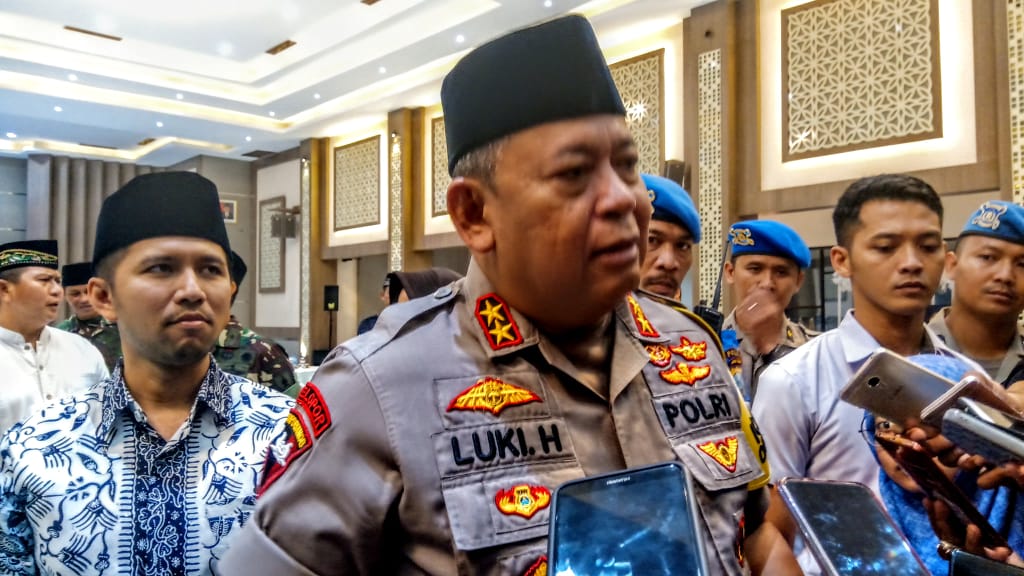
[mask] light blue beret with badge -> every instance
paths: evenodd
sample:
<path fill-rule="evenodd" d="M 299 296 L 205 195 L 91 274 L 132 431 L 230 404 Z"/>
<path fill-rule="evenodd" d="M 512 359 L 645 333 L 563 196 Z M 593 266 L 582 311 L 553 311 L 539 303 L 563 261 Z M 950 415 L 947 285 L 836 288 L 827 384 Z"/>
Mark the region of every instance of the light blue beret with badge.
<path fill-rule="evenodd" d="M 663 177 L 647 174 L 641 174 L 654 210 L 652 219 L 665 221 L 680 225 L 689 231 L 695 243 L 699 243 L 701 238 L 701 224 L 697 210 L 688 192 L 676 182 Z"/>
<path fill-rule="evenodd" d="M 992 200 L 984 203 L 971 215 L 959 236 L 978 235 L 987 236 L 1019 244 L 1024 244 L 1024 208 L 1014 203 L 997 200 Z"/>
<path fill-rule="evenodd" d="M 782 257 L 792 260 L 802 269 L 808 268 L 811 263 L 811 256 L 809 248 L 797 232 L 790 227 L 780 222 L 769 220 L 750 220 L 736 223 L 730 228 L 729 237 L 733 256 L 752 255 L 765 255 Z"/>

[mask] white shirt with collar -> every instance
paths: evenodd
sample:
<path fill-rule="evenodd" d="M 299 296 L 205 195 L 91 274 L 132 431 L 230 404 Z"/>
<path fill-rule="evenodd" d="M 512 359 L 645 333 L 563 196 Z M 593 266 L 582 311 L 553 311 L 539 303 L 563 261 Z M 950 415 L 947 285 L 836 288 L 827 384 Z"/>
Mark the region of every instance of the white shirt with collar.
<path fill-rule="evenodd" d="M 47 326 L 43 330 L 35 347 L 28 343 L 20 333 L 0 327 L 0 372 L 3 376 L 4 385 L 0 387 L 0 434 L 42 406 L 69 394 L 83 391 L 110 375 L 99 351 L 87 340 L 77 335 Z"/>
<path fill-rule="evenodd" d="M 860 432 L 865 410 L 840 400 L 840 392 L 853 374 L 881 344 L 858 323 L 851 309 L 837 328 L 826 332 L 770 365 L 761 373 L 752 412 L 766 440 L 773 484 L 785 477 L 805 477 L 817 479 L 851 481 L 867 485 L 879 498 L 879 465 Z M 971 361 L 951 350 L 925 325 L 925 334 L 934 350 L 953 355 L 973 365 Z M 806 574 L 818 574 L 818 567 L 806 549 L 798 552 L 798 559 Z"/>

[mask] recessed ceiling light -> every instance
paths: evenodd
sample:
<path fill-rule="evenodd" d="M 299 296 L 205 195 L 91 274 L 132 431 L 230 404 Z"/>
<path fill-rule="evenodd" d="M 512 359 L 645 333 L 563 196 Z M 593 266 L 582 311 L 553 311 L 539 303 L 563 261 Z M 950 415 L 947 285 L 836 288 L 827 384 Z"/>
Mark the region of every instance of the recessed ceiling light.
<path fill-rule="evenodd" d="M 545 0 L 543 6 L 544 4 L 544 7 L 548 8 L 552 7 L 553 3 L 552 0 Z"/>
<path fill-rule="evenodd" d="M 158 128 L 162 128 L 164 125 L 165 124 L 161 121 L 157 121 L 156 124 L 156 125 Z"/>
<path fill-rule="evenodd" d="M 276 115 L 274 111 L 269 111 L 269 116 L 273 117 L 277 116 Z"/>
<path fill-rule="evenodd" d="M 313 96 L 313 98 L 317 100 L 321 99 L 321 95 L 319 93 L 315 93 Z"/>
<path fill-rule="evenodd" d="M 63 110 L 63 108 L 62 107 L 58 105 L 59 106 L 54 106 L 53 109 L 56 112 L 62 112 Z"/>
<path fill-rule="evenodd" d="M 245 138 L 246 142 L 251 142 L 252 139 L 251 136 L 246 136 Z"/>
<path fill-rule="evenodd" d="M 216 45 L 216 50 L 219 55 L 223 57 L 228 57 L 232 55 L 234 50 L 233 44 L 227 41 L 221 41 Z"/>
<path fill-rule="evenodd" d="M 68 80 L 73 82 L 78 80 L 77 74 L 71 73 L 67 75 Z"/>
<path fill-rule="evenodd" d="M 13 132 L 7 132 L 6 135 L 7 138 L 12 139 L 16 138 L 17 136 L 17 134 Z"/>
<path fill-rule="evenodd" d="M 387 68 L 383 66 L 380 66 L 378 70 L 380 74 L 386 74 L 387 70 Z"/>
<path fill-rule="evenodd" d="M 455 38 L 455 42 L 460 44 L 465 42 L 465 38 L 463 34 L 458 34 Z"/>
<path fill-rule="evenodd" d="M 176 99 L 181 100 L 185 99 L 184 98 L 184 95 L 181 93 L 177 93 L 176 95 Z"/>

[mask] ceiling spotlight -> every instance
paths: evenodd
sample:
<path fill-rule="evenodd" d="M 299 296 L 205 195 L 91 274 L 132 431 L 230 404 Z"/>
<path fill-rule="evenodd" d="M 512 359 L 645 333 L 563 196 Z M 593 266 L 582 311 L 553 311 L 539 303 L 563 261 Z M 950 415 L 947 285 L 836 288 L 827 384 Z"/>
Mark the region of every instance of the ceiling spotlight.
<path fill-rule="evenodd" d="M 273 117 L 277 116 L 276 115 L 274 111 L 269 111 L 269 116 Z"/>
<path fill-rule="evenodd" d="M 58 113 L 63 111 L 63 109 L 62 107 L 58 105 L 53 107 L 53 110 Z"/>
<path fill-rule="evenodd" d="M 175 97 L 179 100 L 183 100 L 184 99 L 184 95 L 181 93 L 177 93 Z"/>
<path fill-rule="evenodd" d="M 317 100 L 321 99 L 321 95 L 319 93 L 315 93 L 313 96 L 314 99 Z"/>
<path fill-rule="evenodd" d="M 245 139 L 246 142 L 251 142 L 252 139 L 251 136 L 246 136 Z"/>
<path fill-rule="evenodd" d="M 71 73 L 67 75 L 68 80 L 74 82 L 78 80 L 77 74 Z"/>
<path fill-rule="evenodd" d="M 156 125 L 158 128 L 162 128 L 164 125 L 165 124 L 161 121 L 157 121 L 156 124 Z"/>
<path fill-rule="evenodd" d="M 382 66 L 380 66 L 378 70 L 380 74 L 386 74 L 387 71 L 386 67 Z"/>
<path fill-rule="evenodd" d="M 7 138 L 12 139 L 16 138 L 17 136 L 17 134 L 13 132 L 7 132 L 6 135 Z"/>
<path fill-rule="evenodd" d="M 455 42 L 461 44 L 465 42 L 465 38 L 463 34 L 458 34 L 455 38 Z"/>

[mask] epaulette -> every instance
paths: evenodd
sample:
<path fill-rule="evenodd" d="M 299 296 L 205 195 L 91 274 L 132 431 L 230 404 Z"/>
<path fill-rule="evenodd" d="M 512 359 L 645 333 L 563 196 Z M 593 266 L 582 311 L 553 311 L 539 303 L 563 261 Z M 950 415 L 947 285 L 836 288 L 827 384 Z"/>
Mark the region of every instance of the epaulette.
<path fill-rule="evenodd" d="M 721 354 L 724 356 L 725 352 L 719 335 L 701 318 L 689 309 L 681 302 L 664 296 L 640 289 L 635 291 L 645 298 L 651 300 L 668 307 L 674 310 L 693 321 L 711 336 L 713 341 Z"/>
<path fill-rule="evenodd" d="M 372 354 L 388 343 L 401 333 L 404 327 L 419 318 L 429 315 L 452 302 L 458 294 L 461 287 L 461 282 L 454 285 L 444 286 L 435 291 L 432 295 L 413 299 L 407 302 L 393 304 L 387 307 L 381 312 L 373 329 L 344 343 L 344 345 L 354 357 L 360 360 L 364 359 Z"/>

